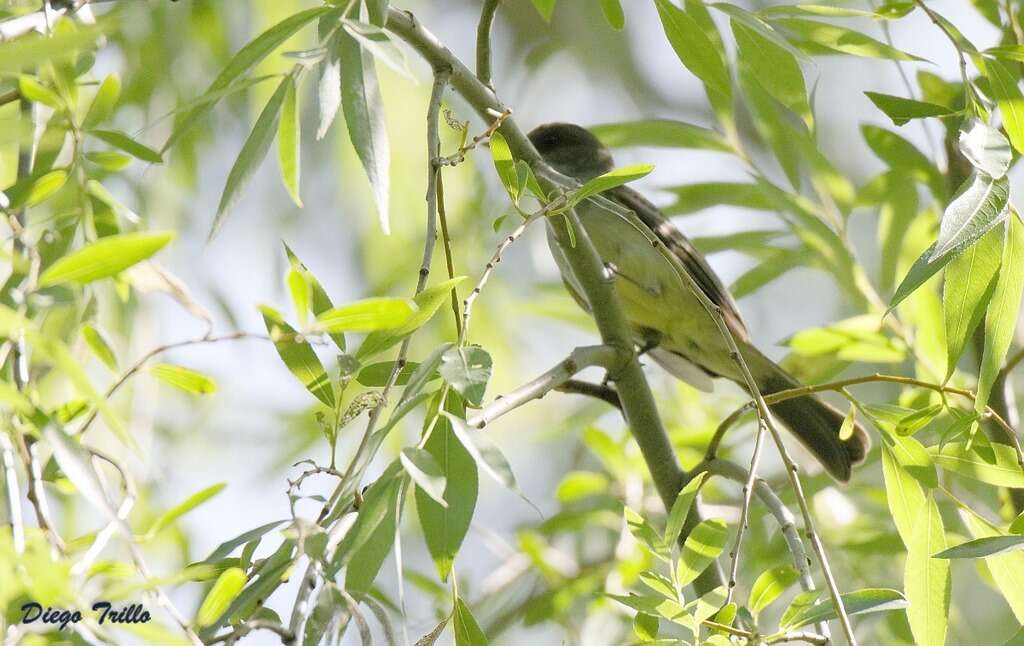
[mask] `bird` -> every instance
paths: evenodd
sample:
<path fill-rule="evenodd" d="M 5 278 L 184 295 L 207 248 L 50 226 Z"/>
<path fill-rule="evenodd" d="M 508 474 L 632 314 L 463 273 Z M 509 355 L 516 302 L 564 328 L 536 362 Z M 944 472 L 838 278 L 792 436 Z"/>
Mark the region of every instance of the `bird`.
<path fill-rule="evenodd" d="M 576 214 L 611 277 L 638 347 L 669 373 L 703 391 L 711 392 L 712 378 L 723 377 L 749 389 L 714 318 L 692 289 L 695 285 L 718 309 L 763 397 L 803 385 L 754 346 L 735 300 L 700 252 L 658 208 L 637 191 L 623 184 L 601 193 L 602 199 L 588 199 L 576 204 Z M 815 396 L 807 395 L 771 404 L 770 409 L 836 480 L 849 482 L 853 466 L 863 461 L 871 445 L 868 435 L 857 422 L 846 438 L 840 437 L 845 415 Z M 527 137 L 548 165 L 560 173 L 584 183 L 615 168 L 611 152 L 592 132 L 576 124 L 555 122 L 539 125 Z M 554 224 L 549 221 L 548 242 L 567 289 L 585 310 L 590 310 L 580 284 L 555 237 Z M 664 257 L 665 250 L 674 256 L 693 281 L 682 279 L 674 263 Z M 655 238 L 664 248 L 651 245 Z"/>

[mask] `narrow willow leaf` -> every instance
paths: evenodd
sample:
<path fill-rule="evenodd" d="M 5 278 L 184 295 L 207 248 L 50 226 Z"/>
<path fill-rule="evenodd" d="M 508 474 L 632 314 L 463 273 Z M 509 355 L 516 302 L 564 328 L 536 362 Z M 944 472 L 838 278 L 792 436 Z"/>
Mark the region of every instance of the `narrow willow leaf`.
<path fill-rule="evenodd" d="M 160 153 L 136 141 L 122 132 L 109 130 L 92 130 L 89 134 L 143 161 L 154 163 L 160 163 L 163 161 Z"/>
<path fill-rule="evenodd" d="M 951 253 L 933 260 L 935 245 L 933 244 L 921 254 L 912 266 L 897 288 L 890 302 L 888 309 L 889 313 L 956 257 Z"/>
<path fill-rule="evenodd" d="M 91 129 L 108 120 L 113 113 L 120 95 L 121 85 L 119 77 L 114 73 L 105 78 L 95 96 L 82 123 L 82 128 Z"/>
<path fill-rule="evenodd" d="M 389 5 L 389 0 L 367 0 L 366 4 L 368 16 L 372 24 L 382 28 L 386 23 Z"/>
<path fill-rule="evenodd" d="M 856 420 L 856 409 L 855 405 L 851 403 L 848 412 L 845 416 L 839 432 L 839 438 L 841 441 L 845 441 L 851 438 L 854 431 Z"/>
<path fill-rule="evenodd" d="M 341 104 L 341 71 L 339 35 L 335 32 L 327 42 L 324 60 L 320 63 L 317 84 L 318 110 L 319 120 L 316 135 L 317 140 L 323 139 L 335 120 Z M 321 39 L 327 38 L 330 31 L 334 29 L 335 21 L 325 19 L 320 20 L 319 29 Z"/>
<path fill-rule="evenodd" d="M 608 147 L 641 146 L 650 146 L 710 150 L 730 153 L 733 149 L 723 136 L 713 130 L 680 121 L 657 119 L 628 122 L 609 123 L 592 126 L 588 129 Z"/>
<path fill-rule="evenodd" d="M 898 591 L 890 589 L 865 589 L 840 595 L 845 609 L 848 616 L 904 609 L 908 606 L 907 599 Z M 835 619 L 837 615 L 830 599 L 826 599 L 810 605 L 803 605 L 797 612 L 793 613 L 780 624 L 780 628 L 784 630 L 792 630 L 815 623 Z M 814 596 L 820 595 L 820 591 L 813 591 Z"/>
<path fill-rule="evenodd" d="M 708 38 L 701 26 L 684 10 L 677 7 L 667 0 L 655 0 L 658 11 L 666 37 L 682 63 L 712 90 L 725 98 L 731 96 L 731 84 L 728 71 L 713 43 Z"/>
<path fill-rule="evenodd" d="M 677 542 L 686 519 L 689 514 L 698 493 L 706 478 L 706 472 L 702 472 L 687 483 L 679 493 L 674 501 L 668 516 L 663 540 L 664 545 L 669 548 Z"/>
<path fill-rule="evenodd" d="M 962 354 L 975 330 L 984 317 L 994 290 L 999 272 L 1003 247 L 1004 227 L 995 227 L 987 233 L 976 243 L 960 254 L 946 267 L 943 291 L 943 308 L 947 349 L 946 380 L 952 375 Z"/>
<path fill-rule="evenodd" d="M 805 133 L 798 132 L 780 104 L 768 94 L 753 71 L 746 65 L 740 65 L 739 70 L 740 84 L 751 110 L 755 128 L 776 158 L 791 186 L 798 190 L 801 186 L 802 178 L 801 168 L 805 161 L 801 151 L 800 139 L 805 138 Z"/>
<path fill-rule="evenodd" d="M 129 156 L 119 153 L 111 151 L 93 151 L 85 153 L 85 158 L 89 161 L 95 164 L 104 170 L 112 173 L 122 170 L 130 164 L 132 160 Z"/>
<path fill-rule="evenodd" d="M 909 61 L 924 61 L 925 59 L 902 51 L 869 37 L 862 33 L 836 25 L 802 18 L 782 18 L 771 22 L 788 30 L 793 36 L 792 41 L 799 46 L 812 45 L 836 52 L 862 57 Z M 813 46 L 811 52 L 818 53 Z"/>
<path fill-rule="evenodd" d="M 231 604 L 238 596 L 247 583 L 245 572 L 239 568 L 229 568 L 220 575 L 214 585 L 204 599 L 197 613 L 196 620 L 197 625 L 204 627 L 214 624 L 225 612 Z"/>
<path fill-rule="evenodd" d="M 927 488 L 934 488 L 938 486 L 938 479 L 932 455 L 919 441 L 912 437 L 895 434 L 888 434 L 887 439 L 891 441 L 889 445 L 896 460 L 911 476 Z"/>
<path fill-rule="evenodd" d="M 146 532 L 146 540 L 151 540 L 161 531 L 170 526 L 181 517 L 217 495 L 225 488 L 226 483 L 219 483 L 206 488 L 194 494 L 184 501 L 159 516 L 152 524 Z"/>
<path fill-rule="evenodd" d="M 96 328 L 90 324 L 84 324 L 81 329 L 82 336 L 93 352 L 106 366 L 112 370 L 117 370 L 117 359 L 109 343 L 102 333 Z"/>
<path fill-rule="evenodd" d="M 452 621 L 454 632 L 455 646 L 485 646 L 489 643 L 483 631 L 469 609 L 461 598 L 456 598 Z"/>
<path fill-rule="evenodd" d="M 588 181 L 573 193 L 568 202 L 570 208 L 590 197 L 641 178 L 646 176 L 655 168 L 651 164 L 638 164 L 612 170 Z"/>
<path fill-rule="evenodd" d="M 494 132 L 490 139 L 490 151 L 497 175 L 514 203 L 518 203 L 519 197 L 519 188 L 518 173 L 516 169 L 516 164 L 506 140 L 500 132 Z"/>
<path fill-rule="evenodd" d="M 419 488 L 441 506 L 447 508 L 447 503 L 444 499 L 444 493 L 447 483 L 444 473 L 431 453 L 423 449 L 412 447 L 407 447 L 400 452 L 400 459 L 402 466 Z"/>
<path fill-rule="evenodd" d="M 470 406 L 479 407 L 482 403 L 492 371 L 492 358 L 482 347 L 462 347 L 451 349 L 442 354 L 439 372 L 442 378 L 457 391 Z"/>
<path fill-rule="evenodd" d="M 42 436 L 53 453 L 53 457 L 65 477 L 70 481 L 85 500 L 103 515 L 103 519 L 108 522 L 115 522 L 118 528 L 127 533 L 127 526 L 119 520 L 117 513 L 106 492 L 99 474 L 92 461 L 94 456 L 84 448 L 77 438 L 72 438 L 62 429 L 48 423 L 42 430 Z"/>
<path fill-rule="evenodd" d="M 1005 177 L 995 179 L 982 173 L 974 172 L 963 184 L 944 212 L 937 241 L 932 256 L 933 261 L 947 254 L 964 250 L 1005 219 L 1008 214 L 1009 190 L 1009 180 Z"/>
<path fill-rule="evenodd" d="M 457 554 L 469 529 L 476 505 L 479 486 L 479 477 L 476 462 L 465 446 L 452 431 L 450 418 L 443 415 L 436 418 L 435 426 L 424 447 L 441 467 L 446 480 L 444 498 L 448 507 L 443 507 L 418 488 L 415 493 L 417 511 L 425 542 L 441 579 L 447 580 Z M 446 410 L 456 416 L 464 414 L 464 408 L 457 394 L 450 393 L 445 404 Z M 437 413 L 437 398 L 426 418 L 426 425 Z"/>
<path fill-rule="evenodd" d="M 40 283 L 42 287 L 68 282 L 83 284 L 115 275 L 141 261 L 150 257 L 176 237 L 172 231 L 164 233 L 134 233 L 105 237 L 77 251 L 62 257 L 45 270 L 40 277 Z"/>
<path fill-rule="evenodd" d="M 256 121 L 230 171 L 218 205 L 217 213 L 208 238 L 213 239 L 221 229 L 229 212 L 265 157 L 272 143 L 285 96 L 292 81 L 291 76 L 287 76 L 279 85 L 264 107 Z"/>
<path fill-rule="evenodd" d="M 1018 463 L 1015 450 L 1011 447 L 1001 444 L 992 444 L 988 446 L 982 446 L 977 442 L 972 443 L 970 451 L 966 447 L 966 442 L 950 442 L 941 447 L 933 447 L 930 451 L 935 464 L 950 472 L 993 485 L 1024 489 L 1024 471 Z"/>
<path fill-rule="evenodd" d="M 787 589 L 799 580 L 800 574 L 792 565 L 782 565 L 770 569 L 758 576 L 750 590 L 748 607 L 755 617 L 764 609 L 774 601 Z"/>
<path fill-rule="evenodd" d="M 1004 128 L 1014 148 L 1019 152 L 1024 152 L 1024 96 L 1018 86 L 1018 78 L 1005 63 L 994 59 L 985 57 L 981 59 L 992 91 L 992 97 L 996 101 L 1002 116 Z"/>
<path fill-rule="evenodd" d="M 774 204 L 764 193 L 761 185 L 735 182 L 708 182 L 666 188 L 678 198 L 676 202 L 662 210 L 667 215 L 683 215 L 693 213 L 709 207 L 725 205 L 758 210 L 774 210 Z"/>
<path fill-rule="evenodd" d="M 220 560 L 226 557 L 239 547 L 257 540 L 271 531 L 282 525 L 286 521 L 280 520 L 268 523 L 247 531 L 231 539 L 222 543 L 210 553 L 210 555 L 202 563 L 212 563 Z"/>
<path fill-rule="evenodd" d="M 919 510 L 907 549 L 907 555 L 904 577 L 904 588 L 909 605 L 907 615 L 916 644 L 924 646 L 942 646 L 946 641 L 951 585 L 949 562 L 932 556 L 946 547 L 945 533 L 938 507 L 930 494 L 924 507 Z"/>
<path fill-rule="evenodd" d="M 813 119 L 808 99 L 804 77 L 796 57 L 792 52 L 753 29 L 732 18 L 732 29 L 738 46 L 740 63 L 745 66 L 755 75 L 761 85 L 771 96 L 801 117 L 808 126 L 812 126 Z"/>
<path fill-rule="evenodd" d="M 17 209 L 25 206 L 32 207 L 44 201 L 63 187 L 67 181 L 68 173 L 66 169 L 57 169 L 38 175 L 34 175 L 23 178 L 13 185 L 5 189 L 5 193 L 8 200 L 8 208 Z"/>
<path fill-rule="evenodd" d="M 389 182 L 390 152 L 381 99 L 373 60 L 350 34 L 343 30 L 338 32 L 342 85 L 342 103 L 350 139 L 363 166 L 370 183 L 375 198 L 380 224 L 385 235 L 390 232 L 389 217 Z"/>
<path fill-rule="evenodd" d="M 66 57 L 76 51 L 92 49 L 102 35 L 116 28 L 117 23 L 112 21 L 104 21 L 93 25 L 77 24 L 75 30 L 61 30 L 57 33 L 32 36 L 25 36 L 6 42 L 0 43 L 0 73 L 17 74 L 27 67 L 40 65 L 46 61 Z"/>
<path fill-rule="evenodd" d="M 299 207 L 303 206 L 299 191 L 300 165 L 300 122 L 295 78 L 289 74 L 286 80 L 288 81 L 278 129 L 278 144 L 279 162 L 282 180 L 294 203 Z"/>
<path fill-rule="evenodd" d="M 678 581 L 680 585 L 687 585 L 697 578 L 723 551 L 728 537 L 728 528 L 724 521 L 717 519 L 708 519 L 700 522 L 690 533 L 683 546 L 678 565 Z"/>
<path fill-rule="evenodd" d="M 53 90 L 48 87 L 32 76 L 23 75 L 18 78 L 18 89 L 19 95 L 32 102 L 39 103 L 59 111 L 63 110 L 65 106 L 64 100 Z"/>
<path fill-rule="evenodd" d="M 908 174 L 916 180 L 928 186 L 936 197 L 944 202 L 948 199 L 947 180 L 931 160 L 910 142 L 896 133 L 880 127 L 869 125 L 861 125 L 861 132 L 864 139 L 873 152 L 893 170 Z"/>
<path fill-rule="evenodd" d="M 395 361 L 385 361 L 368 365 L 362 368 L 356 376 L 356 381 L 364 386 L 377 388 L 385 386 L 395 365 Z M 405 386 L 420 364 L 416 362 L 406 361 L 397 376 L 393 385 L 400 386 Z M 436 373 L 431 375 L 432 379 L 437 377 Z"/>
<path fill-rule="evenodd" d="M 451 289 L 465 279 L 464 275 L 443 282 L 427 289 L 415 296 L 413 300 L 418 308 L 402 326 L 392 330 L 383 330 L 370 333 L 364 341 L 356 353 L 357 359 L 364 360 L 377 354 L 389 348 L 417 330 L 433 317 L 442 304 L 449 302 Z"/>
<path fill-rule="evenodd" d="M 333 303 L 320 283 L 289 247 L 286 243 L 284 247 L 292 269 L 302 273 L 305 282 L 311 291 L 310 310 L 314 315 L 318 315 L 333 307 Z M 331 333 L 330 337 L 340 351 L 346 352 L 346 342 L 344 334 L 338 333 Z"/>
<path fill-rule="evenodd" d="M 985 562 L 999 591 L 1010 607 L 1018 623 L 1024 623 L 1024 586 L 1020 586 L 1020 581 L 1024 579 L 1024 552 L 1016 550 L 994 555 L 985 558 Z M 971 535 L 975 538 L 988 538 L 1000 536 L 1004 533 L 983 518 L 972 511 L 967 509 L 961 509 L 961 515 Z"/>
<path fill-rule="evenodd" d="M 323 329 L 332 333 L 353 331 L 354 332 L 367 332 L 381 330 L 393 330 L 406 324 L 417 310 L 416 306 L 407 299 L 393 298 L 369 298 L 346 305 L 333 308 L 320 313 L 317 317 L 317 323 Z"/>
<path fill-rule="evenodd" d="M 381 27 L 350 19 L 343 19 L 343 28 L 352 36 L 372 55 L 374 59 L 381 62 L 400 75 L 411 81 L 415 82 L 415 78 L 410 70 L 403 50 L 397 46 L 390 34 Z"/>
<path fill-rule="evenodd" d="M 551 20 L 556 2 L 556 0 L 531 0 L 535 8 L 541 16 L 546 22 L 550 22 Z"/>
<path fill-rule="evenodd" d="M 1012 152 L 1009 143 L 1004 135 L 996 129 L 977 118 L 971 118 L 962 124 L 959 131 L 958 142 L 959 150 L 971 163 L 974 167 L 996 179 L 1003 177 L 1007 172 L 1012 160 Z"/>
<path fill-rule="evenodd" d="M 976 559 L 1001 554 L 1013 550 L 1019 550 L 1024 548 L 1024 536 L 1018 535 L 1010 536 L 990 536 L 967 541 L 951 548 L 946 549 L 934 555 L 935 559 Z"/>
<path fill-rule="evenodd" d="M 621 31 L 625 24 L 625 18 L 620 0 L 600 0 L 601 8 L 606 20 L 611 27 L 617 31 Z"/>
<path fill-rule="evenodd" d="M 500 450 L 490 439 L 486 434 L 469 427 L 464 420 L 449 413 L 444 413 L 451 424 L 451 430 L 476 462 L 477 466 L 490 476 L 498 483 L 511 490 L 518 492 L 515 477 L 507 460 Z"/>
<path fill-rule="evenodd" d="M 912 435 L 929 424 L 931 421 L 945 410 L 944 404 L 936 404 L 915 411 L 900 419 L 895 426 L 894 432 L 899 436 L 907 436 Z"/>
<path fill-rule="evenodd" d="M 311 21 L 329 12 L 337 12 L 341 10 L 332 7 L 322 6 L 301 11 L 286 18 L 265 31 L 241 48 L 228 62 L 208 88 L 199 102 L 180 117 L 177 121 L 178 125 L 161 150 L 165 152 L 190 128 L 205 116 L 215 106 L 216 100 L 206 100 L 206 97 L 216 95 L 219 100 L 224 91 L 238 78 L 243 75 Z"/>
<path fill-rule="evenodd" d="M 866 91 L 864 93 L 878 109 L 885 113 L 893 122 L 897 126 L 901 126 L 913 119 L 933 117 L 949 117 L 957 112 L 946 107 L 896 96 L 874 92 Z"/>
<path fill-rule="evenodd" d="M 836 17 L 875 17 L 877 12 L 817 4 L 802 4 L 767 7 L 758 13 L 767 18 L 780 17 L 817 16 Z"/>
<path fill-rule="evenodd" d="M 1009 526 L 1008 531 L 1013 534 L 1024 534 L 1024 511 L 1013 520 Z"/>
<path fill-rule="evenodd" d="M 1002 255 L 1002 264 L 986 316 L 984 328 L 985 332 L 983 354 L 979 371 L 978 388 L 975 404 L 976 411 L 984 412 L 1015 331 L 1024 287 L 1024 225 L 1015 213 L 1008 219 Z"/>
<path fill-rule="evenodd" d="M 396 460 L 389 464 L 382 475 L 365 490 L 356 521 L 344 536 L 336 549 L 335 555 L 327 570 L 332 573 L 353 562 L 354 555 L 375 538 L 380 538 L 379 529 L 389 522 L 389 516 L 393 522 L 396 509 L 395 504 L 399 496 L 403 480 L 400 463 Z M 365 576 L 365 572 L 358 576 Z"/>
<path fill-rule="evenodd" d="M 263 306 L 261 310 L 267 330 L 273 340 L 275 348 L 288 369 L 296 376 L 306 389 L 324 404 L 333 409 L 336 405 L 333 386 L 322 364 L 311 346 L 290 326 L 286 323 L 278 312 L 269 307 Z"/>
<path fill-rule="evenodd" d="M 382 504 L 386 506 L 383 517 L 367 536 L 366 540 L 356 549 L 352 550 L 348 559 L 345 577 L 345 589 L 359 599 L 370 590 L 382 567 L 384 561 L 391 552 L 396 536 L 395 532 L 401 499 L 399 478 L 394 478 L 389 486 L 382 494 Z"/>
<path fill-rule="evenodd" d="M 216 383 L 209 377 L 199 372 L 180 366 L 163 363 L 152 365 L 149 369 L 150 374 L 164 382 L 191 394 L 210 394 L 216 392 L 217 388 Z"/>
<path fill-rule="evenodd" d="M 311 308 L 312 294 L 312 286 L 308 278 L 310 273 L 299 267 L 291 266 L 286 275 L 286 283 L 298 321 L 300 329 L 306 329 Z"/>

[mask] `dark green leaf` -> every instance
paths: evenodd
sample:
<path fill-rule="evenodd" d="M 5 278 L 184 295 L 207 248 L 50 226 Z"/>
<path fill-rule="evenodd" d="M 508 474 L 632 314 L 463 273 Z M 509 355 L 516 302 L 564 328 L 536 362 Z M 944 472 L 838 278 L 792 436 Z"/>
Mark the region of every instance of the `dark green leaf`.
<path fill-rule="evenodd" d="M 851 616 L 870 613 L 904 609 L 908 606 L 907 600 L 900 592 L 890 589 L 864 589 L 840 595 L 847 615 Z M 805 606 L 788 618 L 780 627 L 784 630 L 791 630 L 815 623 L 835 619 L 837 615 L 830 599 L 826 599 L 812 605 Z M 816 590 L 815 595 L 821 594 Z"/>
<path fill-rule="evenodd" d="M 914 119 L 933 117 L 946 117 L 955 114 L 954 110 L 946 107 L 896 96 L 867 91 L 864 93 L 876 107 L 889 116 L 895 125 L 901 126 Z"/>
<path fill-rule="evenodd" d="M 681 62 L 713 91 L 724 97 L 731 97 L 731 84 L 729 74 L 715 46 L 710 40 L 700 25 L 684 10 L 677 7 L 667 0 L 655 0 L 665 34 Z"/>
<path fill-rule="evenodd" d="M 442 354 L 439 372 L 442 378 L 449 384 L 473 407 L 477 407 L 481 405 L 492 370 L 492 361 L 490 355 L 481 347 L 461 347 L 451 349 Z"/>
<path fill-rule="evenodd" d="M 488 640 L 471 612 L 461 598 L 457 598 L 452 621 L 455 639 L 455 646 L 487 646 Z"/>
<path fill-rule="evenodd" d="M 625 18 L 620 0 L 600 0 L 602 11 L 609 25 L 615 30 L 620 31 L 624 28 Z"/>

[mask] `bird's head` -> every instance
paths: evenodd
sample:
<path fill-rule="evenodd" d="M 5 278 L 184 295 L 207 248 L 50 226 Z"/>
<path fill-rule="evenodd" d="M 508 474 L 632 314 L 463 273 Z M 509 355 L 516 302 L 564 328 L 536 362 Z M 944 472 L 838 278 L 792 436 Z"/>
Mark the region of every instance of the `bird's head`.
<path fill-rule="evenodd" d="M 612 170 L 614 166 L 611 152 L 593 134 L 583 127 L 573 124 L 556 122 L 544 124 L 532 130 L 528 136 L 533 145 L 549 164 L 561 173 L 585 181 Z"/>

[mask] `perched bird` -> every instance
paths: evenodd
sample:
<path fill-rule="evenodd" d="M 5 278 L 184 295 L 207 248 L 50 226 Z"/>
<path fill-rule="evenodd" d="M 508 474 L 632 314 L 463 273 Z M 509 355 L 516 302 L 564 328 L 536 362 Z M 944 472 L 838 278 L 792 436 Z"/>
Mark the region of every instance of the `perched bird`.
<path fill-rule="evenodd" d="M 649 355 L 668 372 L 702 390 L 711 391 L 711 377 L 724 377 L 746 387 L 739 369 L 715 321 L 663 252 L 673 254 L 701 291 L 719 307 L 762 396 L 802 385 L 753 345 L 735 301 L 695 246 L 651 203 L 630 187 L 620 186 L 601 194 L 621 209 L 618 213 L 599 200 L 585 200 L 575 208 L 581 223 L 612 275 L 620 298 L 639 345 L 648 348 Z M 852 466 L 863 460 L 871 442 L 859 424 L 847 439 L 839 438 L 844 415 L 815 396 L 807 396 L 772 404 L 771 409 L 837 480 L 849 481 Z M 528 134 L 535 148 L 556 171 L 584 182 L 613 169 L 612 154 L 592 133 L 577 125 L 552 122 L 538 127 Z M 549 227 L 549 244 L 567 287 L 583 308 L 589 310 L 583 292 Z M 651 244 L 651 233 L 665 246 L 662 251 Z"/>

